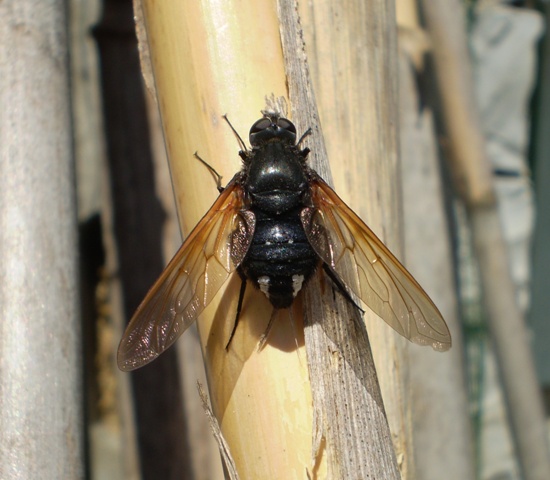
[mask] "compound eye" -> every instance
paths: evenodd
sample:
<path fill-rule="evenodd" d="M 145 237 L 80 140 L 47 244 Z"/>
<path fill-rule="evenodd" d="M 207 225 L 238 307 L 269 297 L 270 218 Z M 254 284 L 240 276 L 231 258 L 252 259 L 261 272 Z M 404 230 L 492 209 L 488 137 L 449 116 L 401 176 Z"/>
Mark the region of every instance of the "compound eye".
<path fill-rule="evenodd" d="M 278 118 L 275 116 L 270 117 L 268 116 L 256 121 L 251 127 L 249 135 L 249 139 L 252 146 L 259 146 L 276 138 L 286 144 L 293 144 L 296 140 L 296 128 L 290 121 L 284 118 Z"/>
<path fill-rule="evenodd" d="M 254 123 L 251 128 L 249 134 L 251 135 L 256 134 L 270 127 L 272 123 L 270 119 L 268 118 L 262 118 Z"/>
<path fill-rule="evenodd" d="M 287 119 L 283 118 L 279 118 L 277 124 L 280 128 L 289 132 L 295 135 L 296 135 L 296 129 L 293 123 Z"/>

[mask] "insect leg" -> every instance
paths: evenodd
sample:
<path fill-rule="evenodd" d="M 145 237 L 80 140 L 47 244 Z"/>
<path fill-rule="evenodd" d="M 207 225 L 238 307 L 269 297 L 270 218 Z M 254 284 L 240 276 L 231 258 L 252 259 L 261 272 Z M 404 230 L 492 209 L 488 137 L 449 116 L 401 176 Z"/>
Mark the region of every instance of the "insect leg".
<path fill-rule="evenodd" d="M 199 160 L 200 162 L 206 166 L 211 173 L 216 179 L 216 183 L 218 191 L 221 193 L 225 189 L 221 185 L 222 176 L 210 165 L 204 160 L 199 156 L 197 152 L 194 153 L 195 158 Z"/>
<path fill-rule="evenodd" d="M 245 278 L 241 278 L 241 285 L 238 302 L 236 315 L 233 328 L 228 341 L 224 350 L 228 351 L 230 345 L 237 328 L 238 323 L 242 307 L 247 282 Z"/>
<path fill-rule="evenodd" d="M 331 270 L 329 266 L 325 263 L 323 263 L 323 268 L 324 270 L 337 287 L 340 292 L 344 297 L 363 313 L 364 311 L 355 301 L 350 294 L 336 273 Z"/>
<path fill-rule="evenodd" d="M 289 315 L 289 319 L 292 329 L 294 333 L 294 339 L 297 352 L 299 349 L 298 339 L 297 335 L 296 326 L 294 322 L 293 310 L 293 306 L 292 306 L 288 309 Z"/>
<path fill-rule="evenodd" d="M 258 343 L 257 350 L 258 352 L 262 350 L 265 345 L 266 342 L 270 332 L 274 323 L 275 318 L 278 311 L 276 308 L 273 308 L 271 316 L 269 322 L 265 331 L 260 338 L 259 342 Z"/>
<path fill-rule="evenodd" d="M 301 142 L 310 135 L 312 134 L 312 129 L 310 128 L 308 128 L 302 136 L 301 136 L 296 145 L 297 147 L 300 146 Z M 307 149 L 308 151 L 309 154 L 309 149 Z"/>

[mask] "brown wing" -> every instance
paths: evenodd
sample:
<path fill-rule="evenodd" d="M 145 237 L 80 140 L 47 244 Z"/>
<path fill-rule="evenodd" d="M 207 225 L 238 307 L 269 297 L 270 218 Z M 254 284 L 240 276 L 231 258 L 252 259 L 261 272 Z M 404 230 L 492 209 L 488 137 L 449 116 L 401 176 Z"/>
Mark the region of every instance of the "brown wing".
<path fill-rule="evenodd" d="M 431 345 L 435 350 L 444 351 L 451 347 L 451 339 L 449 330 L 440 312 L 419 284 L 372 231 L 338 196 L 319 176 L 312 183 L 312 202 L 315 207 L 303 209 L 302 222 L 310 243 L 320 257 L 353 293 L 402 336 L 420 345 Z"/>
<path fill-rule="evenodd" d="M 210 302 L 223 284 L 242 261 L 249 247 L 255 228 L 255 216 L 250 212 L 242 210 L 242 188 L 233 180 L 224 190 L 205 216 L 201 220 L 194 229 L 148 293 L 131 320 L 119 345 L 117 359 L 120 370 L 128 371 L 138 368 L 152 361 L 170 346 L 187 329 Z"/>

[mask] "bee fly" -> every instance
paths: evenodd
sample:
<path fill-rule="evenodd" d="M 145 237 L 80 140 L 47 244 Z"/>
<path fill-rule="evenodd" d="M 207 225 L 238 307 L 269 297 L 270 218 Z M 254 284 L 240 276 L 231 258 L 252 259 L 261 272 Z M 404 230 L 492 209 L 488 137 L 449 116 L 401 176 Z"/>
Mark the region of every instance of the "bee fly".
<path fill-rule="evenodd" d="M 221 188 L 218 174 L 219 197 L 191 233 L 149 292 L 130 321 L 118 348 L 118 364 L 120 369 L 128 371 L 141 367 L 158 357 L 191 325 L 210 302 L 230 275 L 237 271 L 242 280 L 233 337 L 248 280 L 265 295 L 276 310 L 289 307 L 314 273 L 322 268 L 348 300 L 353 301 L 350 293 L 354 294 L 401 335 L 417 344 L 428 345 L 441 352 L 451 347 L 450 333 L 439 311 L 418 283 L 362 220 L 353 212 L 306 162 L 309 149 L 299 147 L 308 130 L 297 143 L 296 129 L 292 122 L 273 113 L 264 113 L 264 117 L 254 123 L 249 134 L 251 149 L 247 148 L 234 129 L 240 144 L 243 167 L 225 187 Z"/>

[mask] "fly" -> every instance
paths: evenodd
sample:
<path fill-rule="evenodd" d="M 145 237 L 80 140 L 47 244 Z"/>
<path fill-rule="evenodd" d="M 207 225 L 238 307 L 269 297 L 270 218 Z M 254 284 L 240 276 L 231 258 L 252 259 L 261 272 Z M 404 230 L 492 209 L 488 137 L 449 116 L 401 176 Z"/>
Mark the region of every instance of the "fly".
<path fill-rule="evenodd" d="M 223 189 L 218 175 L 219 197 L 194 229 L 148 293 L 131 320 L 120 343 L 117 360 L 120 369 L 130 371 L 149 363 L 167 349 L 196 319 L 232 274 L 237 273 L 242 280 L 235 324 L 229 342 L 237 325 L 246 287 L 249 282 L 268 298 L 275 310 L 289 308 L 314 274 L 324 270 L 347 299 L 353 302 L 351 294 L 355 295 L 401 335 L 417 344 L 430 345 L 436 350 L 445 351 L 451 347 L 451 337 L 447 326 L 436 306 L 412 276 L 364 222 L 342 201 L 334 191 L 307 163 L 308 149 L 300 146 L 308 131 L 297 141 L 296 129 L 292 121 L 270 112 L 253 124 L 249 132 L 250 150 L 237 134 L 241 148 L 242 168 Z"/>

